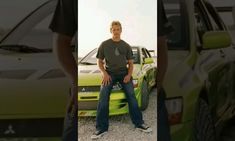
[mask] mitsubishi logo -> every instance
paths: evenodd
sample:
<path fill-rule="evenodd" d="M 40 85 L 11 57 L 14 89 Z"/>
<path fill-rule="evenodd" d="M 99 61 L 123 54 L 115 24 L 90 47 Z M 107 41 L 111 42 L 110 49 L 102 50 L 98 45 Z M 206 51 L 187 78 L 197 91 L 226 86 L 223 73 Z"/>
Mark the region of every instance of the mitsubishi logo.
<path fill-rule="evenodd" d="M 5 130 L 4 134 L 8 135 L 11 134 L 15 134 L 15 130 L 14 132 L 13 127 L 11 124 L 9 125 L 7 130 Z"/>
<path fill-rule="evenodd" d="M 85 92 L 85 88 L 82 88 L 82 92 Z"/>

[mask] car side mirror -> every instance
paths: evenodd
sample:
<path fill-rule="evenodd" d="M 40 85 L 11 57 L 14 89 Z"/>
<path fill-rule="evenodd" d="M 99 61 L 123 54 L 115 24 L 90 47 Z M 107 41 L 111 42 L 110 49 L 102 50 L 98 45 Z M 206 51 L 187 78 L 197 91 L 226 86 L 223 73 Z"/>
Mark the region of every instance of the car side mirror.
<path fill-rule="evenodd" d="M 231 45 L 232 41 L 230 36 L 228 32 L 224 31 L 208 31 L 210 32 L 205 32 L 202 38 L 202 49 L 216 49 L 228 47 Z"/>
<path fill-rule="evenodd" d="M 145 58 L 144 60 L 144 64 L 149 64 L 154 63 L 153 59 L 151 58 Z"/>

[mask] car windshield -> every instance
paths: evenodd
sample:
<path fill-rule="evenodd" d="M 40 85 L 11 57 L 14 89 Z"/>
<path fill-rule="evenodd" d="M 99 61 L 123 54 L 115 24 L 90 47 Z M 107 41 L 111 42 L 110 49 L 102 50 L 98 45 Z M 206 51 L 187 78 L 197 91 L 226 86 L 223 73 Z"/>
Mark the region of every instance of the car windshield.
<path fill-rule="evenodd" d="M 79 64 L 88 65 L 97 65 L 97 60 L 96 56 L 98 49 L 95 49 L 89 53 L 88 54 L 88 55 L 81 59 L 81 62 L 80 60 Z M 139 64 L 140 60 L 139 62 L 140 59 L 139 58 L 139 49 L 135 47 L 132 47 L 133 56 L 134 62 L 134 64 Z"/>
<path fill-rule="evenodd" d="M 35 9 L 40 5 L 49 0 L 38 0 L 34 1 L 30 0 L 19 0 L 21 1 L 13 0 L 1 0 L 0 3 L 0 41 L 5 37 L 7 33 L 13 29 L 17 24 L 31 12 Z"/>
<path fill-rule="evenodd" d="M 9 4 L 9 7 L 14 7 L 16 10 L 13 16 L 2 16 L 5 17 L 10 17 L 5 20 L 3 20 L 8 27 L 4 27 L 4 30 L 7 29 L 10 31 L 5 33 L 4 34 L 0 43 L 0 54 L 5 52 L 6 50 L 11 52 L 24 53 L 32 53 L 51 52 L 53 43 L 53 32 L 49 28 L 50 23 L 51 23 L 54 12 L 57 2 L 54 0 L 39 0 L 36 2 L 31 1 L 27 3 L 28 4 L 23 6 L 27 10 L 23 10 L 16 14 L 15 13 L 19 9 L 21 9 L 22 3 L 29 1 L 27 0 L 22 0 L 20 4 L 17 7 L 14 2 L 12 5 L 4 0 L 4 4 L 1 0 L 0 5 L 1 6 L 1 2 L 5 5 Z M 75 52 L 77 48 L 76 39 L 75 41 L 76 36 L 74 36 L 71 45 L 73 51 Z M 1 30 L 1 23 L 3 27 L 3 23 L 1 21 L 0 26 L 0 32 Z M 14 15 L 15 16 L 18 16 L 18 18 L 14 19 Z M 11 23 L 8 26 L 7 21 Z M 13 18 L 14 22 L 10 19 Z M 29 5 L 32 3 L 33 6 Z"/>

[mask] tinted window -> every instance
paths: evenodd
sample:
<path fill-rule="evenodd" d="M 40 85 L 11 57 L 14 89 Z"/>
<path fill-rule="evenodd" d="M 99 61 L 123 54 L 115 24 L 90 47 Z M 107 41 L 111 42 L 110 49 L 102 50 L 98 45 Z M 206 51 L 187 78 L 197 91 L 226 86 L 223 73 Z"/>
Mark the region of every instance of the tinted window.
<path fill-rule="evenodd" d="M 188 49 L 188 45 L 189 39 L 187 38 L 188 36 L 188 30 L 187 17 L 187 13 L 185 10 L 184 3 L 180 2 L 180 0 L 171 1 L 167 0 L 163 0 L 166 14 L 169 22 L 171 23 L 174 29 L 173 33 L 172 33 L 167 36 L 168 40 L 168 48 L 171 50 L 183 50 Z"/>

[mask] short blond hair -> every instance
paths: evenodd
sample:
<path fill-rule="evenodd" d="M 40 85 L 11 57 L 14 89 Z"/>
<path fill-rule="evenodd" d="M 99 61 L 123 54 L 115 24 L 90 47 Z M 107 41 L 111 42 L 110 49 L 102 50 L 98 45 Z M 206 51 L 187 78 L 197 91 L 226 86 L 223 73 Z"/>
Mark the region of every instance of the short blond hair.
<path fill-rule="evenodd" d="M 120 22 L 118 21 L 112 21 L 112 22 L 110 26 L 110 31 L 114 25 L 116 25 L 120 26 L 120 27 L 122 31 L 122 27 Z"/>

